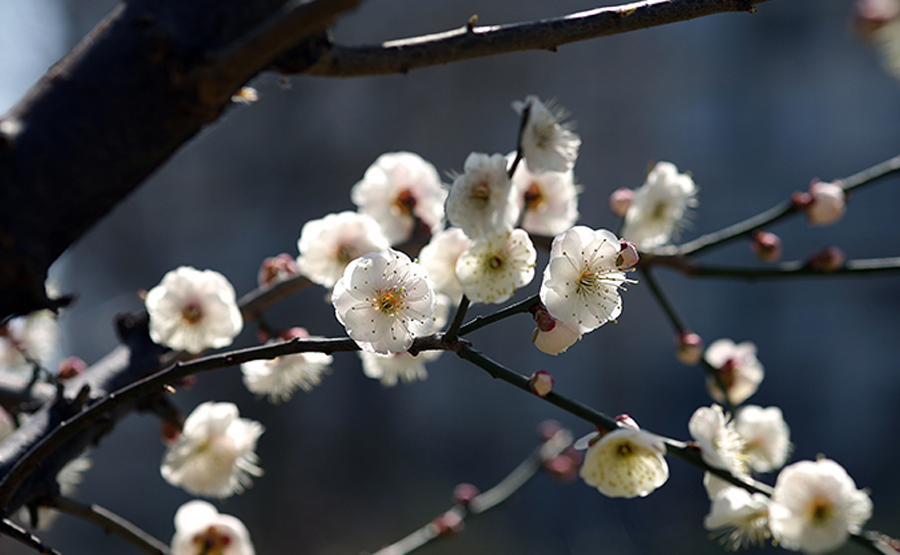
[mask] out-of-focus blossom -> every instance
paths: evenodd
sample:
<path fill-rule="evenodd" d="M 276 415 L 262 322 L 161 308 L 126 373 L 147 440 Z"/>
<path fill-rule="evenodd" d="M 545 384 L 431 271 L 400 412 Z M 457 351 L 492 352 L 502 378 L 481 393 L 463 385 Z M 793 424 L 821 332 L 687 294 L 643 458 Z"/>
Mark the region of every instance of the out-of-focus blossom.
<path fill-rule="evenodd" d="M 456 273 L 464 293 L 472 302 L 493 303 L 500 303 L 510 298 L 516 290 L 530 283 L 533 278 L 536 259 L 536 252 L 528 233 L 520 228 L 485 240 L 476 240 L 457 260 Z"/>
<path fill-rule="evenodd" d="M 746 442 L 744 450 L 749 465 L 755 472 L 770 472 L 781 468 L 786 462 L 791 450 L 790 433 L 789 427 L 784 420 L 781 409 L 777 407 L 764 408 L 754 405 L 747 405 L 739 408 L 735 421 L 735 429 Z"/>
<path fill-rule="evenodd" d="M 167 449 L 161 465 L 161 474 L 168 483 L 184 489 L 190 493 L 207 497 L 224 498 L 243 491 L 252 484 L 252 478 L 261 476 L 264 472 L 258 465 L 258 458 L 255 451 L 258 438 L 265 428 L 258 422 L 240 417 L 237 406 L 232 403 L 205 402 L 197 406 L 185 421 L 182 433 Z"/>
<path fill-rule="evenodd" d="M 155 342 L 170 348 L 196 354 L 210 348 L 218 348 L 230 345 L 243 326 L 243 320 L 237 304 L 234 288 L 222 274 L 211 270 L 201 271 L 185 265 L 167 273 L 159 284 L 147 293 L 145 303 L 150 322 L 150 337 Z"/>
<path fill-rule="evenodd" d="M 696 196 L 698 189 L 690 175 L 680 173 L 674 164 L 667 162 L 659 162 L 648 174 L 644 184 L 635 191 L 634 199 L 627 211 L 621 233 L 623 238 L 636 244 L 641 251 L 664 245 L 670 243 L 685 226 L 690 208 L 697 206 Z"/>
<path fill-rule="evenodd" d="M 371 216 L 380 226 L 385 236 L 393 246 L 407 240 L 413 235 L 416 219 L 423 224 L 430 234 L 438 233 L 443 225 L 444 204 L 447 193 L 442 186 L 438 173 L 434 166 L 416 154 L 408 151 L 382 154 L 366 171 L 363 178 L 351 189 L 351 200 L 358 206 L 359 212 Z"/>
<path fill-rule="evenodd" d="M 194 500 L 182 505 L 175 514 L 175 534 L 171 542 L 171 555 L 255 555 L 255 551 L 248 532 L 244 524 L 234 516 L 219 513 L 212 504 L 200 500 Z"/>
<path fill-rule="evenodd" d="M 520 214 L 515 200 L 514 193 L 506 168 L 506 158 L 500 154 L 490 155 L 472 152 L 466 159 L 463 173 L 455 178 L 448 196 L 445 207 L 447 218 L 450 223 L 461 228 L 470 239 L 485 239 L 513 230 Z"/>
<path fill-rule="evenodd" d="M 426 268 L 432 281 L 435 291 L 448 296 L 455 305 L 460 302 L 463 292 L 456 273 L 456 265 L 460 255 L 470 247 L 472 242 L 459 227 L 453 227 L 436 233 L 425 247 L 420 251 L 419 262 Z"/>
<path fill-rule="evenodd" d="M 735 429 L 732 421 L 727 419 L 721 406 L 716 405 L 709 407 L 701 407 L 696 410 L 689 421 L 689 433 L 696 441 L 704 461 L 712 467 L 727 470 L 734 474 L 739 476 L 747 474 L 746 458 L 744 454 L 745 442 Z"/>
<path fill-rule="evenodd" d="M 422 265 L 411 261 L 404 253 L 389 248 L 383 251 L 370 253 L 351 262 L 347 267 L 342 278 L 336 283 L 332 295 L 332 301 L 337 319 L 344 325 L 348 334 L 363 350 L 385 354 L 407 351 L 415 338 L 429 333 L 435 325 L 436 297 L 428 273 Z"/>
<path fill-rule="evenodd" d="M 522 129 L 520 146 L 522 155 L 530 171 L 536 173 L 547 171 L 565 172 L 571 170 L 577 158 L 581 140 L 577 134 L 572 131 L 573 125 L 562 121 L 568 116 L 567 111 L 551 102 L 544 104 L 537 96 L 529 95 L 522 101 L 516 101 L 511 105 L 515 111 L 524 117 L 527 110 L 527 121 Z"/>
<path fill-rule="evenodd" d="M 28 315 L 12 319 L 7 324 L 0 326 L 0 370 L 15 372 L 29 372 L 33 370 L 32 361 L 47 369 L 57 356 L 60 333 L 56 315 L 48 310 L 39 310 Z"/>
<path fill-rule="evenodd" d="M 704 523 L 705 528 L 713 532 L 727 549 L 734 551 L 754 545 L 763 546 L 765 542 L 771 535 L 768 524 L 769 506 L 770 502 L 768 497 L 759 493 L 751 493 L 741 488 L 732 486 L 723 488 L 712 500 L 710 512 L 705 518 Z"/>
<path fill-rule="evenodd" d="M 392 387 L 400 381 L 407 383 L 427 379 L 426 363 L 435 360 L 440 357 L 443 351 L 424 351 L 415 356 L 407 352 L 400 352 L 385 354 L 364 351 L 360 351 L 359 355 L 362 361 L 363 372 L 367 377 L 379 380 L 383 386 Z"/>
<path fill-rule="evenodd" d="M 873 505 L 867 493 L 857 488 L 855 482 L 841 465 L 830 459 L 822 459 L 815 461 L 803 461 L 787 466 L 779 473 L 772 498 L 769 522 L 773 535 L 782 547 L 807 553 L 821 553 L 836 549 L 845 543 L 850 534 L 860 532 L 864 523 L 871 517 Z"/>
<path fill-rule="evenodd" d="M 296 261 L 301 273 L 312 281 L 325 287 L 332 287 L 343 274 L 345 268 L 353 260 L 365 254 L 386 249 L 391 245 L 376 221 L 371 216 L 348 211 L 335 214 L 330 214 L 321 219 L 309 221 L 303 226 L 298 244 L 300 255 Z"/>
<path fill-rule="evenodd" d="M 725 402 L 725 398 L 719 384 L 719 380 L 724 386 L 729 400 L 732 404 L 739 405 L 756 392 L 764 376 L 764 368 L 757 358 L 755 344 L 749 341 L 738 344 L 729 339 L 719 339 L 711 344 L 707 349 L 705 355 L 706 362 L 714 369 L 719 379 L 718 381 L 711 375 L 707 380 L 707 388 L 711 396 L 718 402 Z"/>
<path fill-rule="evenodd" d="M 544 272 L 540 297 L 550 314 L 574 331 L 586 333 L 618 317 L 622 310 L 619 289 L 627 280 L 624 273 L 616 267 L 620 245 L 618 237 L 606 230 L 595 230 L 582 226 L 576 226 L 554 238 L 551 248 L 550 260 Z"/>
<path fill-rule="evenodd" d="M 613 214 L 619 217 L 625 217 L 635 198 L 635 191 L 628 188 L 620 188 L 611 193 L 609 201 L 611 210 Z"/>
<path fill-rule="evenodd" d="M 308 392 L 321 383 L 322 377 L 330 371 L 332 356 L 324 353 L 309 352 L 285 355 L 267 360 L 253 360 L 241 364 L 243 382 L 251 393 L 268 396 L 270 403 L 287 402 L 298 388 Z M 302 328 L 295 328 L 290 335 L 281 339 L 290 339 L 294 337 L 309 338 L 309 334 Z M 272 340 L 269 344 L 281 343 L 281 340 Z"/>
<path fill-rule="evenodd" d="M 702 339 L 698 334 L 688 331 L 684 331 L 676 336 L 676 357 L 684 364 L 692 366 L 697 364 L 702 359 L 704 344 Z"/>
<path fill-rule="evenodd" d="M 299 269 L 294 258 L 285 252 L 273 257 L 266 258 L 261 265 L 258 274 L 258 285 L 261 287 L 268 287 L 278 282 L 286 280 L 299 274 Z"/>
<path fill-rule="evenodd" d="M 579 187 L 575 184 L 573 171 L 561 172 L 548 171 L 541 173 L 532 173 L 525 164 L 519 164 L 512 177 L 512 184 L 515 191 L 515 198 L 522 216 L 521 227 L 531 233 L 549 236 L 555 236 L 571 228 L 578 220 L 578 199 Z"/>

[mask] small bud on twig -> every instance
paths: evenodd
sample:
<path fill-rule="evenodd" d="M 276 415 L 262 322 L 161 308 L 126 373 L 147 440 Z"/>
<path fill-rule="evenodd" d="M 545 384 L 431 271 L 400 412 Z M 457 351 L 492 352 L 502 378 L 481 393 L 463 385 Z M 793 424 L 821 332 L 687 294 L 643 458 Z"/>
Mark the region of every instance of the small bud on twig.
<path fill-rule="evenodd" d="M 779 259 L 782 253 L 782 243 L 780 237 L 772 233 L 758 230 L 753 233 L 751 247 L 759 259 L 765 262 L 773 262 Z"/>
<path fill-rule="evenodd" d="M 552 376 L 546 371 L 541 370 L 534 373 L 528 381 L 531 391 L 540 397 L 544 397 L 552 391 L 554 383 Z"/>
<path fill-rule="evenodd" d="M 676 344 L 677 346 L 676 357 L 684 364 L 692 366 L 697 364 L 700 360 L 703 354 L 704 344 L 702 339 L 698 334 L 688 331 L 686 331 L 676 336 Z"/>

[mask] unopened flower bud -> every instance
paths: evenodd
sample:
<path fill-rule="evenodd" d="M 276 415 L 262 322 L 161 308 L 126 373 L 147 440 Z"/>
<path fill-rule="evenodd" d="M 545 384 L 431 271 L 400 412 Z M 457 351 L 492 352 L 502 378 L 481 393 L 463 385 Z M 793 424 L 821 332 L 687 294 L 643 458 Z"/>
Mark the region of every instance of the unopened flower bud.
<path fill-rule="evenodd" d="M 73 378 L 79 375 L 85 371 L 87 367 L 86 363 L 76 355 L 65 359 L 59 363 L 58 374 L 59 379 L 64 380 Z"/>
<path fill-rule="evenodd" d="M 284 280 L 299 274 L 298 266 L 294 258 L 288 254 L 283 253 L 274 257 L 266 258 L 261 265 L 258 275 L 258 283 L 260 287 L 267 287 Z"/>
<path fill-rule="evenodd" d="M 811 268 L 824 273 L 830 273 L 842 268 L 845 261 L 845 256 L 842 250 L 834 246 L 827 246 L 809 259 L 808 264 Z"/>
<path fill-rule="evenodd" d="M 583 460 L 582 454 L 570 447 L 557 456 L 547 460 L 542 463 L 545 470 L 551 474 L 556 479 L 567 482 L 574 480 L 577 476 Z"/>
<path fill-rule="evenodd" d="M 282 340 L 287 341 L 297 338 L 306 339 L 310 338 L 308 331 L 302 327 L 295 327 L 283 331 L 278 335 Z"/>
<path fill-rule="evenodd" d="M 532 340 L 536 347 L 543 352 L 554 356 L 566 351 L 572 345 L 576 342 L 581 339 L 581 334 L 573 330 L 551 316 L 553 324 L 548 331 L 542 331 L 540 326 L 533 331 Z"/>
<path fill-rule="evenodd" d="M 676 357 L 684 364 L 692 366 L 697 364 L 700 360 L 702 356 L 704 348 L 704 344 L 702 338 L 696 333 L 686 331 L 676 336 L 676 344 L 677 346 Z"/>
<path fill-rule="evenodd" d="M 830 225 L 840 220 L 846 210 L 846 194 L 841 186 L 832 183 L 813 181 L 807 194 L 794 194 L 794 201 L 798 207 L 806 212 L 808 223 L 814 226 L 823 226 Z"/>
<path fill-rule="evenodd" d="M 557 421 L 550 419 L 540 422 L 537 429 L 537 436 L 543 441 L 548 441 L 557 433 L 562 429 L 561 425 Z"/>
<path fill-rule="evenodd" d="M 541 370 L 534 373 L 528 381 L 529 386 L 532 392 L 541 397 L 544 397 L 549 394 L 552 390 L 554 383 L 552 376 L 546 371 Z"/>
<path fill-rule="evenodd" d="M 464 527 L 464 523 L 462 517 L 456 512 L 451 510 L 436 518 L 431 523 L 432 527 L 438 535 L 443 536 L 456 534 L 462 531 Z"/>
<path fill-rule="evenodd" d="M 616 265 L 619 270 L 627 270 L 635 266 L 639 260 L 638 252 L 635 244 L 625 240 L 620 240 L 620 249 L 616 259 Z"/>
<path fill-rule="evenodd" d="M 631 428 L 638 430 L 640 429 L 639 426 L 633 418 L 626 414 L 621 414 L 615 417 L 616 422 L 622 427 L 626 427 Z"/>
<path fill-rule="evenodd" d="M 773 262 L 779 259 L 782 253 L 782 243 L 780 237 L 772 233 L 758 230 L 753 235 L 751 246 L 753 250 L 759 259 L 765 262 Z"/>
<path fill-rule="evenodd" d="M 610 210 L 617 216 L 624 217 L 631 205 L 635 197 L 635 193 L 633 190 L 626 188 L 619 188 L 610 195 Z"/>
<path fill-rule="evenodd" d="M 556 325 L 557 320 L 553 317 L 542 303 L 538 303 L 529 310 L 531 312 L 538 329 L 543 332 L 548 332 L 553 330 Z"/>
<path fill-rule="evenodd" d="M 181 435 L 182 431 L 181 427 L 170 421 L 164 419 L 161 423 L 160 438 L 165 445 L 170 445 Z"/>
<path fill-rule="evenodd" d="M 468 507 L 472 500 L 476 498 L 480 493 L 479 489 L 474 485 L 467 483 L 461 483 L 456 486 L 453 491 L 452 498 L 453 503 L 464 507 Z"/>

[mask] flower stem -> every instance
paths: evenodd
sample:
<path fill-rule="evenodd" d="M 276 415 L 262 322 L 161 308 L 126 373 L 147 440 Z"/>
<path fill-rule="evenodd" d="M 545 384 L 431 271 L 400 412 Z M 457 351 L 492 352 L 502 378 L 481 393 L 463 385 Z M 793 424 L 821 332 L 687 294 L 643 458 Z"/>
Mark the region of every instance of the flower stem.
<path fill-rule="evenodd" d="M 508 170 L 508 177 L 511 179 L 522 159 L 522 136 L 530 115 L 531 104 L 529 103 L 525 105 L 522 111 L 520 124 L 517 138 L 516 155 L 511 165 Z"/>
<path fill-rule="evenodd" d="M 477 316 L 472 320 L 459 328 L 459 335 L 463 336 L 493 323 L 504 319 L 516 314 L 527 312 L 534 306 L 540 302 L 540 296 L 536 294 L 523 300 L 508 306 L 492 314 L 485 316 Z"/>
<path fill-rule="evenodd" d="M 690 328 L 677 311 L 664 292 L 655 276 L 649 267 L 640 267 L 639 271 L 656 299 L 665 313 L 678 335 L 690 331 Z"/>
<path fill-rule="evenodd" d="M 458 306 L 453 320 L 445 335 L 446 341 L 454 341 L 459 334 L 463 319 L 465 318 L 470 302 L 467 296 L 463 295 Z"/>
<path fill-rule="evenodd" d="M 675 269 L 690 277 L 731 278 L 751 281 L 763 279 L 773 279 L 801 277 L 821 276 L 871 274 L 895 272 L 900 270 L 900 257 L 890 257 L 852 260 L 846 261 L 842 267 L 831 271 L 824 271 L 811 267 L 806 260 L 786 261 L 770 267 L 752 268 L 710 266 L 694 263 L 691 259 L 660 257 L 648 259 L 646 264 L 663 266 Z"/>

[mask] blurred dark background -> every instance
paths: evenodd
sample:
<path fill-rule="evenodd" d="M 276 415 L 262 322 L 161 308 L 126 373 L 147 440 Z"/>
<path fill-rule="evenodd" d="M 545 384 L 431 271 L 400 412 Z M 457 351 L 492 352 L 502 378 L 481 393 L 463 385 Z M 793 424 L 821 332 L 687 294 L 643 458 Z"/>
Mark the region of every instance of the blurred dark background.
<path fill-rule="evenodd" d="M 261 98 L 253 106 L 236 106 L 186 147 L 59 261 L 53 271 L 63 291 L 77 293 L 79 302 L 64 314 L 65 353 L 93 362 L 117 345 L 111 322 L 117 313 L 142 309 L 136 291 L 151 288 L 169 270 L 183 264 L 224 272 L 240 294 L 253 289 L 260 260 L 280 252 L 293 254 L 304 221 L 351 208 L 348 191 L 378 154 L 398 150 L 414 150 L 442 171 L 460 170 L 470 150 L 505 153 L 513 149 L 518 118 L 508 105 L 528 94 L 555 98 L 572 112 L 584 144 L 575 170 L 581 184 L 581 224 L 615 229 L 618 223 L 606 207 L 609 192 L 641 184 L 648 162 L 665 159 L 692 173 L 702 192 L 688 239 L 767 209 L 815 179 L 845 177 L 900 152 L 900 84 L 882 70 L 877 52 L 854 35 L 851 0 L 775 0 L 759 5 L 759 13 L 723 15 L 561 47 L 558 52 L 525 52 L 379 78 L 350 79 L 262 76 L 254 84 Z M 486 490 L 519 463 L 535 446 L 535 428 L 543 419 L 555 418 L 581 435 L 591 427 L 447 355 L 429 365 L 428 381 L 388 389 L 362 375 L 356 354 L 341 354 L 321 387 L 276 408 L 244 391 L 237 368 L 206 375 L 174 400 L 186 413 L 203 400 L 231 400 L 267 427 L 258 448 L 266 473 L 249 492 L 216 505 L 246 522 L 259 553 L 354 554 L 393 542 L 447 509 L 454 484 L 468 481 Z M 768 375 L 750 404 L 781 406 L 792 429 L 796 460 L 825 455 L 843 464 L 860 487 L 870 487 L 876 512 L 868 527 L 900 536 L 900 371 L 900 275 L 753 283 L 690 279 L 662 270 L 657 275 L 685 318 L 708 344 L 719 337 L 755 341 Z M 421 550 L 433 554 L 546 554 L 721 553 L 701 524 L 709 508 L 698 470 L 673 458 L 669 483 L 644 500 L 611 500 L 579 482 L 563 486 L 542 475 L 503 506 L 469 524 L 461 536 Z M 674 357 L 672 330 L 644 285 L 630 286 L 619 322 L 591 333 L 562 357 L 545 356 L 528 343 L 533 324 L 526 316 L 472 335 L 476 348 L 526 374 L 542 368 L 554 374 L 557 389 L 611 415 L 627 412 L 649 430 L 685 440 L 688 419 L 697 407 L 710 404 L 701 370 L 681 365 Z M 154 416 L 127 417 L 93 452 L 94 467 L 75 497 L 116 511 L 166 542 L 172 536 L 174 511 L 191 496 L 164 483 L 157 470 L 164 450 Z M 113 0 L 0 0 L 0 112 L 5 110 L 114 5 Z M 584 0 L 403 1 L 370 0 L 334 29 L 343 43 L 368 43 L 457 27 L 477 12 L 483 25 L 556 16 L 598 6 Z M 852 258 L 899 255 L 897 177 L 854 194 L 845 219 L 834 227 L 810 228 L 798 217 L 770 228 L 783 237 L 786 259 L 804 258 L 828 243 L 838 245 Z M 61 517 L 44 539 L 67 555 L 137 552 L 123 542 L 71 517 Z M 309 289 L 270 313 L 273 326 L 304 325 L 315 335 L 342 335 L 321 288 Z M 745 241 L 705 256 L 710 263 L 757 264 Z M 31 553 L 1 537 L 2 553 Z M 253 328 L 240 335 L 237 346 L 255 344 Z M 538 291 L 539 279 L 515 297 Z"/>

